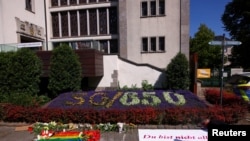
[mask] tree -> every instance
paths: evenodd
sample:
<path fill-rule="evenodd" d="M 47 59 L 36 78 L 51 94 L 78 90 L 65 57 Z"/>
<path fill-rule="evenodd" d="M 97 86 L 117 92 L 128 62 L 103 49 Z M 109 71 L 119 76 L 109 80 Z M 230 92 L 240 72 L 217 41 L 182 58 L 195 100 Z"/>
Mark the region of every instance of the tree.
<path fill-rule="evenodd" d="M 68 45 L 64 44 L 60 46 L 55 48 L 52 52 L 52 54 L 50 62 L 50 68 L 49 81 L 48 88 L 52 93 L 52 97 L 56 97 L 57 96 L 61 93 L 71 91 L 75 91 L 80 90 L 81 86 L 81 82 L 82 78 L 81 73 L 81 65 L 77 55 Z"/>
<path fill-rule="evenodd" d="M 166 69 L 166 73 L 167 87 L 169 89 L 176 90 L 181 89 L 185 89 L 183 90 L 189 89 L 190 81 L 189 68 L 189 64 L 187 59 L 185 55 L 181 53 L 178 53 L 171 61 L 168 65 Z"/>
<path fill-rule="evenodd" d="M 250 42 L 250 15 L 250 1 L 248 0 L 232 0 L 234 1 L 228 3 L 225 8 L 224 12 L 221 18 L 222 21 L 225 27 L 224 27 L 226 31 L 228 31 L 232 38 L 232 39 L 237 40 L 242 42 L 241 46 L 233 47 L 233 51 L 232 55 L 233 59 L 232 62 L 232 66 L 240 66 L 246 69 L 248 68 L 249 70 L 250 66 L 249 58 L 250 46 L 249 48 Z"/>
<path fill-rule="evenodd" d="M 10 88 L 11 84 L 10 79 L 9 79 L 11 75 L 10 74 L 11 58 L 14 54 L 14 52 L 0 52 L 0 101 L 5 102 L 6 102 L 8 98 L 11 91 L 11 86 Z"/>
<path fill-rule="evenodd" d="M 9 66 L 9 78 L 11 90 L 12 93 L 17 93 L 21 94 L 22 93 L 34 95 L 37 95 L 39 91 L 39 87 L 40 79 L 42 72 L 42 63 L 41 61 L 34 52 L 29 49 L 26 48 L 22 48 L 17 51 L 11 58 L 11 66 Z"/>
<path fill-rule="evenodd" d="M 42 69 L 42 65 L 41 61 L 36 55 L 34 52 L 26 48 L 22 48 L 24 49 L 20 49 L 16 52 L 6 52 L 0 53 L 0 102 L 8 102 L 13 104 L 22 105 L 22 106 L 34 104 L 34 97 L 36 97 L 39 91 L 40 75 L 41 77 Z"/>
<path fill-rule="evenodd" d="M 221 62 L 221 47 L 219 46 L 213 46 L 208 44 L 209 42 L 213 40 L 215 36 L 213 31 L 206 26 L 205 24 L 201 24 L 197 33 L 196 32 L 194 38 L 191 38 L 190 41 L 190 54 L 197 53 L 198 57 L 198 68 L 219 68 L 221 64 L 217 62 Z"/>

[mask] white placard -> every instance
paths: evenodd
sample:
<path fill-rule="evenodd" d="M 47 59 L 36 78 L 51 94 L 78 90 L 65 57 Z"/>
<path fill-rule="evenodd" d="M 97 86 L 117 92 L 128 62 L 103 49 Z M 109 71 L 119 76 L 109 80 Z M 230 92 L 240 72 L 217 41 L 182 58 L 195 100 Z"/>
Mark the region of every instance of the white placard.
<path fill-rule="evenodd" d="M 30 42 L 28 43 L 20 43 L 16 46 L 19 48 L 23 48 L 28 47 L 26 48 L 33 47 L 41 47 L 42 46 L 42 42 Z"/>
<path fill-rule="evenodd" d="M 138 129 L 139 139 L 139 141 L 208 141 L 208 134 L 206 130 L 196 129 Z"/>

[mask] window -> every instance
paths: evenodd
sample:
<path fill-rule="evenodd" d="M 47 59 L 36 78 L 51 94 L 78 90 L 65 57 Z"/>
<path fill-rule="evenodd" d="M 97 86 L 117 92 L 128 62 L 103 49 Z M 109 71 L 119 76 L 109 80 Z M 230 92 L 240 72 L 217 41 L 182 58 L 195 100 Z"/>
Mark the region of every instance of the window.
<path fill-rule="evenodd" d="M 79 0 L 79 4 L 86 4 L 88 2 L 85 0 Z"/>
<path fill-rule="evenodd" d="M 70 23 L 71 27 L 70 28 L 71 32 L 71 36 L 78 36 L 78 25 L 77 27 L 78 20 L 77 15 L 77 11 L 70 11 Z"/>
<path fill-rule="evenodd" d="M 96 9 L 90 9 L 89 12 L 89 21 L 90 31 L 90 35 L 97 35 L 97 13 Z"/>
<path fill-rule="evenodd" d="M 70 0 L 70 5 L 76 5 L 77 4 L 77 0 Z"/>
<path fill-rule="evenodd" d="M 165 37 L 161 36 L 162 37 L 143 37 L 142 40 L 142 52 L 161 52 L 165 51 Z"/>
<path fill-rule="evenodd" d="M 114 39 L 115 40 L 110 40 L 110 54 L 114 54 L 118 53 L 119 49 L 118 51 L 118 40 Z"/>
<path fill-rule="evenodd" d="M 151 51 L 156 51 L 156 37 L 151 37 L 150 42 L 151 47 Z"/>
<path fill-rule="evenodd" d="M 164 15 L 165 13 L 165 0 L 159 0 L 159 15 Z"/>
<path fill-rule="evenodd" d="M 148 38 L 142 38 L 142 50 L 143 52 L 147 52 L 148 50 Z"/>
<path fill-rule="evenodd" d="M 118 21 L 117 8 L 115 7 L 111 7 L 109 10 L 109 24 L 110 34 L 117 34 L 118 32 L 118 27 L 117 24 L 118 26 Z"/>
<path fill-rule="evenodd" d="M 79 15 L 80 19 L 79 18 L 80 21 L 80 35 L 87 35 L 88 34 L 87 23 L 87 11 L 85 10 L 80 10 L 79 13 L 80 17 Z"/>
<path fill-rule="evenodd" d="M 68 37 L 69 36 L 68 23 L 68 12 L 61 12 L 61 22 L 62 26 L 61 24 L 62 36 L 64 37 Z"/>
<path fill-rule="evenodd" d="M 150 14 L 152 15 L 156 15 L 156 1 L 150 1 Z"/>
<path fill-rule="evenodd" d="M 165 37 L 159 37 L 159 51 L 165 51 Z"/>
<path fill-rule="evenodd" d="M 25 6 L 26 10 L 31 11 L 33 11 L 32 6 L 33 0 L 26 0 L 26 6 L 25 4 L 26 8 Z"/>
<path fill-rule="evenodd" d="M 142 0 L 141 3 L 141 15 L 142 17 L 153 16 L 160 16 L 165 15 L 165 0 Z"/>
<path fill-rule="evenodd" d="M 58 0 L 52 0 L 51 3 L 52 7 L 58 6 Z"/>
<path fill-rule="evenodd" d="M 147 2 L 142 2 L 142 6 L 141 4 L 142 10 L 142 16 L 147 16 L 148 14 L 147 10 L 148 8 Z"/>
<path fill-rule="evenodd" d="M 89 3 L 96 3 L 96 0 L 89 0 Z"/>
<path fill-rule="evenodd" d="M 100 50 L 104 52 L 104 53 L 108 53 L 108 41 L 106 40 L 100 40 Z"/>
<path fill-rule="evenodd" d="M 99 11 L 99 28 L 100 34 L 107 34 L 107 12 L 106 8 L 100 8 Z"/>
<path fill-rule="evenodd" d="M 52 21 L 52 29 L 53 37 L 59 37 L 59 18 L 58 13 L 51 13 Z"/>
<path fill-rule="evenodd" d="M 60 1 L 61 5 L 62 6 L 67 6 L 67 0 L 62 0 Z"/>

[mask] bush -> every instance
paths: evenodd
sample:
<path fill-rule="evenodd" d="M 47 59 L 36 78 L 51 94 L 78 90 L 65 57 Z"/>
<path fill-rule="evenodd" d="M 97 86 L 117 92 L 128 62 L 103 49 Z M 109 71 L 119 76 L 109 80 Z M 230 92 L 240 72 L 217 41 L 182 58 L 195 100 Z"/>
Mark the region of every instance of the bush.
<path fill-rule="evenodd" d="M 82 78 L 81 74 L 81 65 L 78 59 L 78 57 L 76 53 L 67 45 L 63 44 L 52 51 L 52 54 L 50 64 L 51 62 L 50 68 L 49 81 L 48 88 L 51 92 L 52 93 L 51 97 L 53 98 L 64 92 L 75 91 L 80 90 L 81 86 L 81 82 Z"/>
<path fill-rule="evenodd" d="M 1 52 L 0 55 L 0 102 L 3 103 L 12 103 L 18 105 L 26 106 L 31 104 L 34 96 L 38 95 L 39 89 L 40 77 L 42 72 L 41 67 L 42 69 L 42 64 L 40 59 L 36 56 L 34 52 L 26 48 L 21 48 L 23 49 L 20 49 L 16 52 Z"/>
<path fill-rule="evenodd" d="M 152 84 L 149 84 L 147 80 L 143 80 L 141 84 L 142 85 L 142 89 L 145 91 L 154 90 L 154 88 Z"/>
<path fill-rule="evenodd" d="M 232 92 L 227 91 L 223 90 L 222 93 L 222 102 L 223 106 L 240 105 L 245 105 L 246 107 L 247 103 L 243 99 Z M 206 100 L 212 104 L 214 104 L 219 105 L 220 103 L 221 98 L 220 94 L 220 90 L 218 89 L 206 89 L 205 92 L 205 96 Z"/>
<path fill-rule="evenodd" d="M 17 51 L 11 59 L 11 66 L 9 71 L 10 75 L 9 79 L 10 85 L 11 93 L 15 93 L 17 94 L 24 93 L 33 95 L 37 95 L 39 91 L 39 87 L 40 79 L 42 72 L 42 65 L 41 61 L 36 55 L 34 52 L 28 49 L 24 48 L 22 48 Z"/>
<path fill-rule="evenodd" d="M 166 69 L 167 90 L 168 89 L 176 90 L 180 89 L 187 90 L 189 89 L 190 81 L 189 68 L 189 64 L 187 59 L 185 55 L 181 53 L 178 53 L 171 61 L 168 65 Z"/>

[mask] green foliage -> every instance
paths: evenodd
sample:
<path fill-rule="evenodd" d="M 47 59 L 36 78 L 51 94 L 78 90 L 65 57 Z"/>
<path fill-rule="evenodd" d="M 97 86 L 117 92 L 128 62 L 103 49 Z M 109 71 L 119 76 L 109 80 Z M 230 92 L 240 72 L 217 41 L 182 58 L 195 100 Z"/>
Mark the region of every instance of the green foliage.
<path fill-rule="evenodd" d="M 185 55 L 181 53 L 178 53 L 171 61 L 168 65 L 166 69 L 166 73 L 167 87 L 168 89 L 179 90 L 177 89 L 182 89 L 186 90 L 189 89 L 190 82 L 189 73 L 189 64 L 187 59 Z"/>
<path fill-rule="evenodd" d="M 33 106 L 34 102 L 34 96 L 30 95 L 32 94 L 26 93 L 11 93 L 8 98 L 8 102 L 14 104 L 14 105 L 27 106 Z"/>
<path fill-rule="evenodd" d="M 52 93 L 52 97 L 54 97 L 58 96 L 58 94 L 65 92 L 71 91 L 75 91 L 80 90 L 81 84 L 81 77 L 82 79 L 81 72 L 81 65 L 78 58 L 77 54 L 67 45 L 63 44 L 52 51 L 51 62 L 50 60 L 51 65 L 50 68 L 49 81 L 48 88 Z"/>
<path fill-rule="evenodd" d="M 42 68 L 41 60 L 36 56 L 34 52 L 28 49 L 21 49 L 16 52 L 4 52 L 0 53 L 0 95 L 1 99 L 0 101 L 4 102 L 8 102 L 12 103 L 13 101 L 9 98 L 11 97 L 15 97 L 15 98 L 19 97 L 19 94 L 26 94 L 32 96 L 36 95 L 39 91 L 39 85 L 41 73 L 41 66 Z M 24 99 L 21 98 L 16 102 L 22 102 L 20 101 L 21 99 L 24 103 Z"/>
<path fill-rule="evenodd" d="M 139 90 L 141 88 L 138 88 L 136 84 L 132 84 L 131 87 L 129 87 L 126 85 L 119 89 L 124 91 L 135 90 Z"/>
<path fill-rule="evenodd" d="M 33 95 L 35 95 L 39 92 L 39 88 L 40 78 L 42 71 L 42 63 L 40 59 L 38 58 L 34 52 L 28 49 L 24 48 L 17 51 L 11 60 L 10 73 L 11 73 L 9 79 L 11 83 L 11 88 L 13 93 L 25 93 Z"/>
<path fill-rule="evenodd" d="M 217 62 L 221 62 L 221 47 L 219 46 L 214 46 L 207 44 L 214 39 L 214 32 L 207 27 L 206 25 L 202 24 L 201 24 L 199 28 L 199 31 L 195 34 L 194 38 L 190 39 L 190 52 L 191 54 L 196 53 L 198 54 L 198 68 L 219 68 L 221 64 Z"/>
<path fill-rule="evenodd" d="M 0 52 L 0 101 L 6 101 L 8 98 L 9 93 L 10 95 L 11 89 L 11 83 L 9 78 L 11 77 L 10 69 L 12 62 L 11 64 L 11 59 L 13 55 L 14 57 L 14 52 Z"/>
<path fill-rule="evenodd" d="M 39 96 L 36 96 L 34 97 L 35 101 L 35 105 L 42 106 L 48 103 L 48 101 L 49 103 L 51 99 L 47 96 L 43 95 Z"/>
<path fill-rule="evenodd" d="M 229 32 L 233 40 L 241 41 L 243 43 L 239 46 L 237 46 L 233 47 L 232 58 L 232 67 L 242 67 L 245 69 L 249 69 L 250 67 L 249 57 L 250 47 L 249 49 L 250 41 L 249 39 L 250 35 L 250 1 L 246 0 L 233 0 L 226 5 L 225 10 L 221 18 L 222 22 L 223 22 L 225 30 Z"/>
<path fill-rule="evenodd" d="M 143 80 L 141 83 L 141 88 L 138 88 L 136 84 L 132 84 L 131 87 L 129 87 L 126 85 L 121 88 L 119 87 L 118 89 L 125 91 L 134 90 L 140 90 L 141 89 L 146 91 L 150 90 L 154 90 L 154 88 L 152 84 L 149 84 L 147 80 Z"/>
<path fill-rule="evenodd" d="M 146 91 L 150 90 L 154 90 L 154 88 L 152 84 L 149 84 L 147 80 L 143 80 L 141 84 L 142 85 L 142 89 Z"/>

